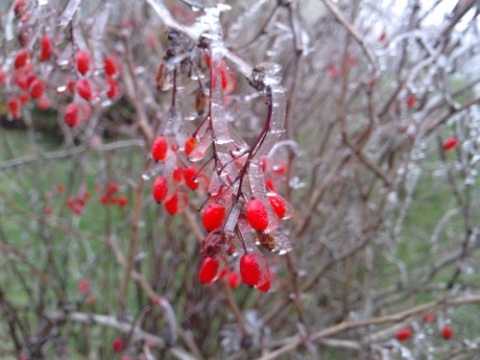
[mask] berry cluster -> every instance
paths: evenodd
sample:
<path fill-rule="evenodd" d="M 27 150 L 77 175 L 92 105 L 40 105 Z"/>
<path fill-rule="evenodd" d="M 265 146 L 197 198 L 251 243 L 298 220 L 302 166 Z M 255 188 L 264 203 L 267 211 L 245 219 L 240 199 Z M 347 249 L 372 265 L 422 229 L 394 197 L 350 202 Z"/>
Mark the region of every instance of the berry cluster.
<path fill-rule="evenodd" d="M 283 91 L 269 76 L 264 68 L 254 69 L 252 85 L 266 96 L 268 113 L 264 128 L 250 146 L 236 134 L 231 133 L 225 117 L 229 101 L 228 95 L 235 91 L 236 85 L 235 75 L 221 55 L 211 48 L 199 52 L 203 57 L 209 77 L 208 90 L 198 77 L 199 88 L 195 93 L 195 110 L 202 119 L 194 132 L 189 134 L 170 132 L 168 124 L 163 135 L 156 137 L 151 146 L 150 157 L 162 166 L 162 173 L 153 180 L 152 197 L 158 203 L 162 203 L 169 214 L 179 214 L 188 206 L 188 195 L 190 191 L 205 191 L 207 198 L 200 210 L 203 227 L 208 233 L 202 243 L 201 250 L 204 260 L 199 271 L 199 277 L 202 283 L 211 283 L 223 276 L 230 256 L 240 256 L 239 271 L 241 280 L 247 285 L 267 292 L 271 287 L 271 274 L 266 257 L 258 251 L 258 245 L 270 251 L 284 253 L 290 250 L 290 244 L 280 221 L 292 218 L 296 214 L 285 198 L 278 194 L 276 181 L 285 176 L 286 164 L 276 165 L 268 156 L 275 142 L 283 131 L 285 101 Z M 157 88 L 161 91 L 173 89 L 174 98 L 168 121 L 173 123 L 179 120 L 175 104 L 177 80 L 185 64 L 178 65 L 175 60 L 179 50 L 173 42 L 172 48 L 168 49 L 156 77 Z M 203 69 L 191 62 L 189 73 L 198 73 Z M 238 273 L 231 273 L 232 284 L 237 284 L 239 278 Z M 201 163 L 198 167 L 190 163 Z"/>
<path fill-rule="evenodd" d="M 11 61 L 6 62 L 6 67 L 0 69 L 0 86 L 6 85 L 8 96 L 8 109 L 10 117 L 14 119 L 21 119 L 22 107 L 35 100 L 38 108 L 46 111 L 51 105 L 50 96 L 56 93 L 60 94 L 66 92 L 68 96 L 73 96 L 65 107 L 64 118 L 65 123 L 72 127 L 76 127 L 89 118 L 92 112 L 91 105 L 99 102 L 103 99 L 117 99 L 121 93 L 121 89 L 117 79 L 120 73 L 120 65 L 116 58 L 110 56 L 104 58 L 103 72 L 99 71 L 92 66 L 92 57 L 88 49 L 81 49 L 74 53 L 67 47 L 63 49 L 56 46 L 53 41 L 54 34 L 47 34 L 48 30 L 44 29 L 43 34 L 34 33 L 26 30 L 19 32 L 18 37 L 21 49 L 17 52 Z M 17 20 L 22 23 L 21 29 L 28 27 L 30 1 L 16 0 L 13 8 Z M 59 72 L 61 77 L 65 82 L 65 86 L 57 86 L 48 80 L 54 76 L 53 71 Z M 71 72 L 75 72 L 75 79 L 69 78 Z"/>
<path fill-rule="evenodd" d="M 111 205 L 116 205 L 120 207 L 126 207 L 128 203 L 128 198 L 124 195 L 118 195 L 120 188 L 119 184 L 113 183 L 108 183 L 104 188 L 103 194 L 100 198 L 100 202 L 102 206 Z"/>
<path fill-rule="evenodd" d="M 25 48 L 20 49 L 16 54 L 13 63 L 13 69 L 10 71 L 5 71 L 0 68 L 0 85 L 6 84 L 10 91 L 11 96 L 8 100 L 8 107 L 10 116 L 14 119 L 19 119 L 21 115 L 22 106 L 30 102 L 35 100 L 39 109 L 44 110 L 50 108 L 50 101 L 46 93 L 46 81 L 42 77 L 40 73 L 36 71 L 34 59 L 36 58 L 41 62 L 48 62 L 52 54 L 51 45 L 51 40 L 49 36 L 44 35 L 40 38 L 38 54 Z"/>
<path fill-rule="evenodd" d="M 85 190 L 80 193 L 74 196 L 67 199 L 66 204 L 71 211 L 76 215 L 81 215 L 90 197 L 90 194 L 88 190 Z"/>
<path fill-rule="evenodd" d="M 396 334 L 396 339 L 401 342 L 406 341 L 412 337 L 413 333 L 412 328 L 408 326 L 400 329 Z M 440 330 L 440 334 L 443 339 L 448 340 L 453 337 L 453 327 L 449 324 L 444 324 Z M 432 323 L 435 319 L 435 315 L 432 313 L 427 313 L 422 316 L 423 323 Z"/>
<path fill-rule="evenodd" d="M 119 65 L 115 58 L 107 56 L 104 60 L 104 70 L 105 76 L 104 85 L 101 84 L 102 80 L 98 75 L 94 76 L 94 72 L 91 63 L 91 54 L 86 50 L 80 50 L 75 53 L 75 67 L 77 71 L 78 80 L 76 82 L 72 80 L 68 82 L 67 87 L 70 93 L 74 95 L 73 101 L 66 106 L 65 113 L 65 121 L 69 126 L 74 127 L 79 125 L 90 117 L 92 111 L 90 103 L 98 101 L 103 96 L 112 99 L 118 97 L 121 91 L 120 86 L 116 78 L 119 73 Z"/>

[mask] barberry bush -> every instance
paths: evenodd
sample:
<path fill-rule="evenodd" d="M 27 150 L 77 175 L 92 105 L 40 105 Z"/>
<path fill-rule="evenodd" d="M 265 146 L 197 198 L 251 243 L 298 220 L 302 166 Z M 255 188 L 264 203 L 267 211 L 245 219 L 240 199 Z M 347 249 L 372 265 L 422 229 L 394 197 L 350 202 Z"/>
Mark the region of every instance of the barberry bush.
<path fill-rule="evenodd" d="M 480 302 L 478 267 L 478 190 L 480 103 L 478 2 L 468 0 L 425 2 L 304 0 L 300 1 L 162 1 L 16 0 L 0 5 L 0 113 L 2 117 L 0 138 L 0 357 L 7 359 L 121 358 L 125 359 L 292 359 L 315 358 L 338 359 L 457 359 L 474 357 L 480 345 L 478 317 L 473 316 Z"/>

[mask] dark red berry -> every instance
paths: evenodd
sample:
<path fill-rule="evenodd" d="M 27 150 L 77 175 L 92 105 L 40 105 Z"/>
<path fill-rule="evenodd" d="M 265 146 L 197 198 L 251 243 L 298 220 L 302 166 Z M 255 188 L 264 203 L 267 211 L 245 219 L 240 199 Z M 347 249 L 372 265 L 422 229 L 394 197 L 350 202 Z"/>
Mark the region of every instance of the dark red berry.
<path fill-rule="evenodd" d="M 115 338 L 112 343 L 112 348 L 114 353 L 119 353 L 123 352 L 125 347 L 123 339 L 119 338 Z"/>

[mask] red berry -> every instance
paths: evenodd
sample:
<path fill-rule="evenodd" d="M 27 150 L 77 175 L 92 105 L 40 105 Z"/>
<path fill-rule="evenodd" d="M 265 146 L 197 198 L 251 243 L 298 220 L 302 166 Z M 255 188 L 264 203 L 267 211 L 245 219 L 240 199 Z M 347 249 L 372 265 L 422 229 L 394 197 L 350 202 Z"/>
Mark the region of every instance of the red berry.
<path fill-rule="evenodd" d="M 118 205 L 121 207 L 126 207 L 128 203 L 128 200 L 126 196 L 123 195 L 118 198 Z"/>
<path fill-rule="evenodd" d="M 172 177 L 174 181 L 178 183 L 182 182 L 183 178 L 183 169 L 180 167 L 178 167 L 174 169 Z"/>
<path fill-rule="evenodd" d="M 216 280 L 219 270 L 220 265 L 217 259 L 210 257 L 206 257 L 208 258 L 205 258 L 200 268 L 199 273 L 199 278 L 201 282 L 207 284 L 212 282 Z"/>
<path fill-rule="evenodd" d="M 43 94 L 45 89 L 44 86 L 43 82 L 37 79 L 35 79 L 31 82 L 30 87 L 30 95 L 34 98 L 36 99 L 41 97 Z"/>
<path fill-rule="evenodd" d="M 43 96 L 38 100 L 38 107 L 42 110 L 47 110 L 50 106 L 50 102 L 48 98 L 49 97 Z"/>
<path fill-rule="evenodd" d="M 119 338 L 115 338 L 112 343 L 112 348 L 114 353 L 120 353 L 124 351 L 124 347 L 125 347 L 123 339 Z"/>
<path fill-rule="evenodd" d="M 79 121 L 79 110 L 78 105 L 74 103 L 71 103 L 67 105 L 65 112 L 65 121 L 69 126 L 74 127 L 78 125 Z"/>
<path fill-rule="evenodd" d="M 13 80 L 19 88 L 23 90 L 27 90 L 28 88 L 28 78 L 25 73 L 19 72 L 15 72 Z"/>
<path fill-rule="evenodd" d="M 152 156 L 155 161 L 160 161 L 165 160 L 168 149 L 168 143 L 166 138 L 162 136 L 158 136 L 155 140 L 152 146 L 151 153 Z"/>
<path fill-rule="evenodd" d="M 229 94 L 233 92 L 235 90 L 236 86 L 236 80 L 234 74 L 228 67 L 225 62 L 225 61 L 222 60 L 219 65 L 219 67 L 218 67 L 221 79 L 221 85 L 225 93 L 225 94 Z"/>
<path fill-rule="evenodd" d="M 29 51 L 25 49 L 21 49 L 17 54 L 14 61 L 14 65 L 17 69 L 22 67 L 25 66 L 29 58 Z"/>
<path fill-rule="evenodd" d="M 443 142 L 443 148 L 446 152 L 447 151 L 454 149 L 457 145 L 458 141 L 456 137 L 451 137 L 447 139 Z"/>
<path fill-rule="evenodd" d="M 407 107 L 409 108 L 413 108 L 415 105 L 417 100 L 415 96 L 416 95 L 410 94 L 407 96 L 406 103 Z"/>
<path fill-rule="evenodd" d="M 21 93 L 19 96 L 19 98 L 22 104 L 23 104 L 27 103 L 30 99 L 31 97 L 29 93 Z"/>
<path fill-rule="evenodd" d="M 199 185 L 199 183 L 197 179 L 196 180 L 197 172 L 196 168 L 192 167 L 188 167 L 183 172 L 185 183 L 189 189 L 194 190 L 198 189 Z"/>
<path fill-rule="evenodd" d="M 110 194 L 116 193 L 116 192 L 120 191 L 120 186 L 116 183 L 115 183 L 112 182 L 107 184 L 107 188 L 106 191 Z"/>
<path fill-rule="evenodd" d="M 88 279 L 81 279 L 78 286 L 78 292 L 82 295 L 88 295 L 90 292 L 90 285 Z"/>
<path fill-rule="evenodd" d="M 186 156 L 189 156 L 194 149 L 196 148 L 197 144 L 195 137 L 190 136 L 186 141 L 184 147 L 184 151 Z"/>
<path fill-rule="evenodd" d="M 260 199 L 253 199 L 248 202 L 246 210 L 247 221 L 254 230 L 261 231 L 267 229 L 269 221 L 268 218 L 268 213 L 266 207 Z"/>
<path fill-rule="evenodd" d="M 406 327 L 399 330 L 396 335 L 397 340 L 401 341 L 405 341 L 409 339 L 412 335 L 412 331 L 410 327 Z"/>
<path fill-rule="evenodd" d="M 265 185 L 268 191 L 276 192 L 276 186 L 274 180 L 270 178 L 267 178 L 265 181 Z"/>
<path fill-rule="evenodd" d="M 235 271 L 233 271 L 229 273 L 228 278 L 228 283 L 230 287 L 234 289 L 240 286 L 241 281 L 239 273 Z"/>
<path fill-rule="evenodd" d="M 443 338 L 447 340 L 450 339 L 453 335 L 453 331 L 451 326 L 449 325 L 445 325 L 443 328 L 441 333 Z"/>
<path fill-rule="evenodd" d="M 217 203 L 210 203 L 206 208 L 204 212 L 202 217 L 202 221 L 203 225 L 207 231 L 211 231 L 221 227 L 225 216 L 225 207 Z"/>
<path fill-rule="evenodd" d="M 105 72 L 108 76 L 112 76 L 116 74 L 117 70 L 117 62 L 114 58 L 110 57 L 106 57 L 104 61 L 104 66 Z"/>
<path fill-rule="evenodd" d="M 78 80 L 76 84 L 76 89 L 79 95 L 83 98 L 89 101 L 92 97 L 92 92 L 91 85 L 89 80 L 85 78 Z"/>
<path fill-rule="evenodd" d="M 13 117 L 14 119 L 18 119 L 20 118 L 21 106 L 21 101 L 19 98 L 15 97 L 11 98 L 10 98 L 8 102 L 9 112 L 12 118 Z"/>
<path fill-rule="evenodd" d="M 387 36 L 385 32 L 382 32 L 379 38 L 380 43 L 381 42 L 385 41 Z"/>
<path fill-rule="evenodd" d="M 157 203 L 163 202 L 164 201 L 168 194 L 168 182 L 166 178 L 164 177 L 157 177 L 154 182 L 152 190 L 152 194 L 154 199 Z"/>
<path fill-rule="evenodd" d="M 26 9 L 24 9 L 26 6 L 26 1 L 24 0 L 15 0 L 14 6 L 13 8 L 16 15 L 18 16 L 22 15 L 22 12 Z"/>
<path fill-rule="evenodd" d="M 47 61 L 50 57 L 51 53 L 51 40 L 49 36 L 45 35 L 43 35 L 40 41 L 40 53 L 39 60 L 43 62 L 43 61 Z"/>
<path fill-rule="evenodd" d="M 267 196 L 271 205 L 273 209 L 276 214 L 280 219 L 284 217 L 286 213 L 287 208 L 285 199 L 279 195 L 275 194 L 272 194 Z"/>
<path fill-rule="evenodd" d="M 269 279 L 269 270 L 267 262 L 264 256 L 260 254 L 256 253 L 249 253 L 242 255 L 240 261 L 240 273 L 242 280 L 246 285 L 251 286 L 261 286 L 265 284 Z"/>
<path fill-rule="evenodd" d="M 175 193 L 168 198 L 165 202 L 164 205 L 165 209 L 170 215 L 174 215 L 178 213 L 179 212 L 178 195 L 176 191 Z"/>
<path fill-rule="evenodd" d="M 84 74 L 88 72 L 90 67 L 90 56 L 88 52 L 89 51 L 81 50 L 76 53 L 75 57 L 77 70 L 82 74 Z"/>
<path fill-rule="evenodd" d="M 67 87 L 70 93 L 73 94 L 74 94 L 75 86 L 76 85 L 75 81 L 72 80 L 67 82 Z"/>
<path fill-rule="evenodd" d="M 3 85 L 5 82 L 8 76 L 8 74 L 0 68 L 0 85 Z"/>
<path fill-rule="evenodd" d="M 266 281 L 261 285 L 256 287 L 259 291 L 266 292 L 270 291 L 271 283 L 270 279 L 269 279 Z"/>
<path fill-rule="evenodd" d="M 287 170 L 286 166 L 283 162 L 282 164 L 277 165 L 272 168 L 273 172 L 278 175 L 285 175 Z"/>
<path fill-rule="evenodd" d="M 435 317 L 433 313 L 427 313 L 423 315 L 422 320 L 425 322 L 431 322 L 433 321 Z"/>
<path fill-rule="evenodd" d="M 106 80 L 108 86 L 107 95 L 111 99 L 116 97 L 119 95 L 120 91 L 120 87 L 118 83 L 115 79 L 108 77 Z"/>

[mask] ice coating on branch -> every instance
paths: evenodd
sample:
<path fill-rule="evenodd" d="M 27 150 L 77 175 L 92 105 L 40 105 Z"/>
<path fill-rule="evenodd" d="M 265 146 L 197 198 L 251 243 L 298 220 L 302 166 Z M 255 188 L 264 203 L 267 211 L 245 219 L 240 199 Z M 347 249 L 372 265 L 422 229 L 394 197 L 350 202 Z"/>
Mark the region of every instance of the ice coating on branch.
<path fill-rule="evenodd" d="M 148 170 L 144 172 L 143 172 L 141 176 L 144 181 L 147 181 L 159 174 L 159 173 L 163 171 L 164 163 L 160 163 L 160 162 L 156 164 L 155 164 Z"/>
<path fill-rule="evenodd" d="M 284 125 L 286 114 L 286 100 L 285 89 L 277 83 L 277 79 L 275 77 L 271 77 L 267 74 L 264 81 L 267 86 L 267 97 L 270 90 L 272 105 L 271 103 L 270 125 L 261 147 L 257 151 L 256 156 L 261 157 L 267 156 L 276 144 L 283 132 L 285 132 Z"/>
<path fill-rule="evenodd" d="M 62 67 L 67 66 L 69 63 L 73 55 L 73 47 L 71 43 L 68 43 L 65 47 L 63 51 L 57 60 L 57 64 Z"/>
<path fill-rule="evenodd" d="M 245 39 L 245 24 L 251 19 L 255 16 L 259 14 L 259 11 L 262 11 L 261 7 L 269 1 L 267 0 L 255 1 L 251 6 L 247 7 L 247 10 L 236 19 L 231 25 L 229 30 L 229 34 L 231 39 Z"/>
<path fill-rule="evenodd" d="M 232 161 L 230 154 L 227 152 L 220 151 L 216 153 L 219 160 L 219 165 L 223 166 L 221 173 L 221 178 L 224 183 L 230 185 L 234 180 L 237 176 L 240 168 L 238 165 L 238 160 Z M 234 192 L 236 192 L 238 188 L 237 187 L 238 182 L 230 189 Z"/>
<path fill-rule="evenodd" d="M 212 174 L 209 185 L 208 190 L 209 195 L 213 197 L 217 197 L 220 193 L 223 183 L 219 177 L 216 171 L 215 170 Z"/>
<path fill-rule="evenodd" d="M 62 27 L 66 26 L 71 21 L 81 2 L 81 0 L 70 0 L 65 7 L 63 11 L 58 20 L 58 25 Z"/>
<path fill-rule="evenodd" d="M 193 150 L 188 156 L 188 159 L 193 162 L 196 162 L 202 160 L 205 156 L 206 153 L 212 142 L 212 136 L 210 132 L 207 128 L 207 126 L 203 126 L 203 127 L 205 131 L 200 137 L 199 139 L 197 135 L 196 141 L 197 139 L 197 144 Z"/>
<path fill-rule="evenodd" d="M 181 114 L 177 111 L 173 110 L 174 111 L 170 111 L 168 115 L 167 122 L 164 133 L 165 136 L 169 136 L 174 137 L 179 131 L 181 123 L 182 118 Z"/>
<path fill-rule="evenodd" d="M 227 220 L 225 224 L 224 229 L 225 234 L 230 235 L 228 236 L 233 236 L 235 228 L 237 224 L 241 208 L 241 204 L 240 202 L 236 202 L 234 206 L 232 208 L 228 216 Z"/>
<path fill-rule="evenodd" d="M 277 253 L 278 251 L 279 255 L 283 255 L 292 250 L 291 244 L 288 237 L 287 230 L 283 229 L 278 229 L 269 234 L 269 235 L 273 237 L 275 241 L 275 245 L 272 251 Z"/>
<path fill-rule="evenodd" d="M 111 2 L 105 2 L 102 9 L 100 11 L 96 16 L 94 22 L 91 32 L 91 38 L 93 39 L 94 59 L 95 64 L 97 68 L 101 67 L 103 63 L 102 51 L 103 49 L 102 40 L 104 36 L 106 27 L 110 14 L 111 6 Z"/>
<path fill-rule="evenodd" d="M 73 35 L 75 42 L 75 44 L 79 50 L 84 50 L 88 49 L 87 43 L 83 35 L 83 29 L 81 25 L 80 24 L 80 20 L 79 16 L 76 16 L 72 24 L 72 29 Z"/>
<path fill-rule="evenodd" d="M 238 221 L 238 228 L 241 234 L 245 246 L 247 251 L 250 252 L 256 250 L 257 246 L 257 239 L 254 233 L 251 228 L 247 222 L 244 218 L 239 218 Z"/>
<path fill-rule="evenodd" d="M 249 184 L 252 195 L 256 198 L 261 199 L 264 205 L 267 210 L 268 216 L 268 226 L 263 233 L 270 233 L 276 229 L 279 224 L 279 220 L 272 208 L 267 198 L 267 193 L 265 185 L 265 181 L 262 169 L 260 159 L 252 159 L 249 167 L 248 174 Z"/>
<path fill-rule="evenodd" d="M 198 31 L 202 33 L 208 33 L 207 36 L 212 38 L 214 41 L 223 38 L 222 30 L 222 26 L 219 19 L 221 12 L 229 11 L 232 8 L 228 5 L 224 4 L 217 4 L 217 6 L 204 9 L 204 15 L 199 17 L 195 25 Z"/>
<path fill-rule="evenodd" d="M 164 167 L 162 172 L 163 176 L 167 177 L 170 181 L 173 179 L 173 173 L 175 169 L 177 166 L 177 160 L 175 156 L 168 156 L 172 153 L 168 154 L 164 162 Z M 169 185 L 173 187 L 170 183 Z"/>
<path fill-rule="evenodd" d="M 220 73 L 218 70 L 220 61 L 223 56 L 223 54 L 220 50 L 213 46 L 212 45 L 211 58 L 211 65 L 210 69 L 211 75 L 211 101 L 210 105 L 211 109 L 210 116 L 211 116 L 210 120 L 212 125 L 214 142 L 219 145 L 229 143 L 233 141 L 230 135 L 225 110 L 223 105 L 224 97 L 223 88 L 222 90 Z"/>

